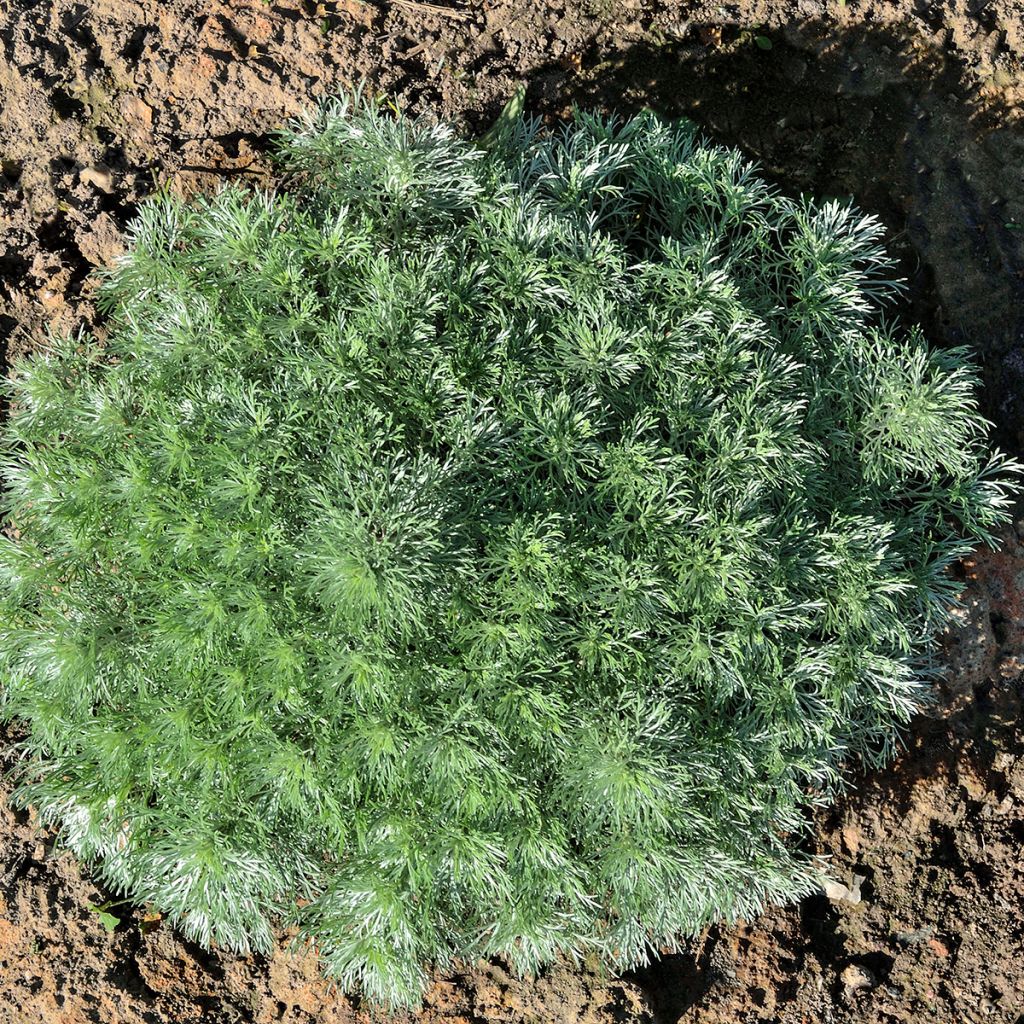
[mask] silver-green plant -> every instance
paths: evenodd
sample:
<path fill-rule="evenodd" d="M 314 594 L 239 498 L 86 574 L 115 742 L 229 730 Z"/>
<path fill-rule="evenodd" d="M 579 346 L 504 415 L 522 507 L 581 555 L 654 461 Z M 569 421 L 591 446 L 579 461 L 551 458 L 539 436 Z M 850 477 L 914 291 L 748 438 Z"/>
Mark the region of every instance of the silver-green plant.
<path fill-rule="evenodd" d="M 428 965 L 493 954 L 528 972 L 559 956 L 595 953 L 622 968 L 714 921 L 808 892 L 813 866 L 796 848 L 810 804 L 833 797 L 852 758 L 881 763 L 925 694 L 930 642 L 958 593 L 949 564 L 1005 521 L 1013 462 L 986 453 L 986 425 L 975 410 L 976 375 L 964 350 L 937 351 L 878 317 L 896 290 L 878 222 L 845 204 L 786 198 L 738 154 L 647 113 L 624 122 L 580 114 L 557 132 L 511 118 L 484 149 L 460 140 L 449 126 L 395 116 L 360 98 L 333 101 L 280 136 L 288 188 L 270 194 L 229 189 L 189 205 L 165 194 L 143 206 L 125 257 L 102 286 L 109 336 L 68 338 L 17 368 L 3 441 L 7 535 L 0 546 L 3 713 L 28 725 L 19 792 L 110 885 L 165 912 L 189 938 L 242 950 L 271 948 L 273 921 L 297 922 L 340 983 L 392 1004 L 418 1000 Z"/>

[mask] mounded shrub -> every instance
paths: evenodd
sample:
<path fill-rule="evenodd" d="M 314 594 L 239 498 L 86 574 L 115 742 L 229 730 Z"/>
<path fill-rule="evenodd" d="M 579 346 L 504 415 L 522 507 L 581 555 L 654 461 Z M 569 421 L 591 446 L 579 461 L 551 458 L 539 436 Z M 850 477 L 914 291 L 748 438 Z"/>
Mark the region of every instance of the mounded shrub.
<path fill-rule="evenodd" d="M 1 544 L 3 715 L 28 723 L 18 800 L 33 804 L 107 883 L 164 912 L 190 939 L 245 950 L 272 947 L 272 920 L 297 922 L 341 984 L 394 1004 L 418 1000 L 428 964 L 495 954 L 528 971 L 565 952 L 627 966 L 711 922 L 809 891 L 814 865 L 796 849 L 810 803 L 831 799 L 851 758 L 883 762 L 926 689 L 930 641 L 958 591 L 947 566 L 1004 520 L 1012 463 L 987 453 L 966 352 L 934 350 L 878 315 L 896 290 L 878 222 L 848 206 L 780 196 L 740 155 L 646 113 L 624 123 L 580 114 L 561 131 L 509 118 L 486 149 L 459 140 L 449 126 L 392 117 L 371 102 L 340 99 L 281 134 L 287 188 L 267 194 L 231 189 L 189 205 L 166 194 L 146 203 L 130 235 L 130 251 L 102 286 L 109 336 L 68 338 L 18 367 L 4 437 L 6 537 Z"/>

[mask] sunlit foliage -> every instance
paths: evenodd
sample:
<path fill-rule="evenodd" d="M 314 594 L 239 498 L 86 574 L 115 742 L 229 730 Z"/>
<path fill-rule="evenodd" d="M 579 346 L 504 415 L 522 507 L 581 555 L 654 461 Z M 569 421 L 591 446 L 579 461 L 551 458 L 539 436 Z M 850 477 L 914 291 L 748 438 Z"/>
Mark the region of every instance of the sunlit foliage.
<path fill-rule="evenodd" d="M 808 892 L 812 866 L 794 850 L 810 803 L 832 797 L 850 757 L 883 762 L 926 689 L 928 644 L 957 594 L 947 566 L 1004 520 L 1011 463 L 988 453 L 966 353 L 937 350 L 879 317 L 896 290 L 878 222 L 847 205 L 783 197 L 738 154 L 647 113 L 625 123 L 582 115 L 556 132 L 512 119 L 485 149 L 460 140 L 449 126 L 396 117 L 362 98 L 330 103 L 280 136 L 287 187 L 267 195 L 232 188 L 190 205 L 164 194 L 143 206 L 124 259 L 102 286 L 109 336 L 68 338 L 18 367 L 3 441 L 6 535 L 0 546 L 2 713 L 29 726 L 19 792 L 109 884 L 166 913 L 189 938 L 242 950 L 271 948 L 274 921 L 297 922 L 340 983 L 392 1004 L 417 1001 L 429 966 L 495 954 L 528 971 L 564 952 L 628 966 L 714 920 Z"/>

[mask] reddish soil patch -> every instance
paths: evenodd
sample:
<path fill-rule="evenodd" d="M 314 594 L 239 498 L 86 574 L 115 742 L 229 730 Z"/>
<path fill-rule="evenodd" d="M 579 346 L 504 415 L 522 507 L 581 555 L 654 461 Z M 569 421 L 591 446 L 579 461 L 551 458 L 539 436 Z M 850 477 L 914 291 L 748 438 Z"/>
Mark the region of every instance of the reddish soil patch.
<path fill-rule="evenodd" d="M 784 188 L 853 196 L 884 219 L 910 285 L 907 310 L 938 343 L 968 343 L 979 353 L 986 384 L 982 402 L 1005 447 L 1024 450 L 1024 131 L 1016 120 L 1024 90 L 1024 14 L 1016 0 L 443 0 L 447 11 L 398 0 L 12 0 L 0 14 L 0 341 L 10 355 L 37 346 L 47 331 L 92 323 L 90 271 L 115 257 L 137 203 L 160 182 L 187 192 L 233 178 L 268 182 L 268 132 L 315 97 L 362 78 L 409 109 L 428 109 L 480 129 L 522 82 L 532 109 L 557 117 L 574 101 L 627 110 L 643 105 L 692 116 L 718 137 L 753 153 Z M 1024 854 L 1024 741 L 1020 730 L 1024 645 L 1024 546 L 1010 533 L 1003 554 L 983 552 L 963 568 L 969 592 L 961 620 L 949 634 L 936 706 L 918 721 L 904 756 L 820 819 L 815 844 L 846 889 L 718 931 L 625 980 L 562 964 L 537 981 L 511 979 L 500 964 L 478 964 L 435 982 L 419 1020 L 484 1024 L 542 1022 L 898 1022 L 937 1021 L 1024 1024 Z M 243 958 L 191 947 L 144 910 L 112 906 L 112 933 L 91 908 L 111 900 L 26 817 L 0 810 L 0 1023 L 369 1022 L 375 1014 L 327 988 L 310 957 Z"/>

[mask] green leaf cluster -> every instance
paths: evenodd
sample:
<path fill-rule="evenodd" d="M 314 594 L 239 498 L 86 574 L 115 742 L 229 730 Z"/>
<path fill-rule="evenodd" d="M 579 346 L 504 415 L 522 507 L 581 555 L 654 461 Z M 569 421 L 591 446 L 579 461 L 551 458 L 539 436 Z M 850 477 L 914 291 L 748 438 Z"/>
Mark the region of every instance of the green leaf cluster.
<path fill-rule="evenodd" d="M 849 757 L 881 762 L 925 693 L 930 641 L 957 595 L 947 566 L 1005 520 L 1013 463 L 987 451 L 966 352 L 936 350 L 879 318 L 896 289 L 878 222 L 847 205 L 788 198 L 768 185 L 739 153 L 707 143 L 691 124 L 580 115 L 554 132 L 516 116 L 482 149 L 442 124 L 399 117 L 358 96 L 330 102 L 280 135 L 288 186 L 272 194 L 229 189 L 189 205 L 165 194 L 142 207 L 126 256 L 102 284 L 108 336 L 67 338 L 17 368 L 2 443 L 5 532 L 0 548 L 2 714 L 29 724 L 18 799 L 33 804 L 107 883 L 168 915 L 189 938 L 242 950 L 271 948 L 275 919 L 296 923 L 340 983 L 392 1004 L 418 1000 L 428 965 L 493 954 L 528 972 L 565 953 L 629 966 L 709 923 L 809 891 L 813 869 L 796 847 L 809 804 L 834 795 Z"/>

